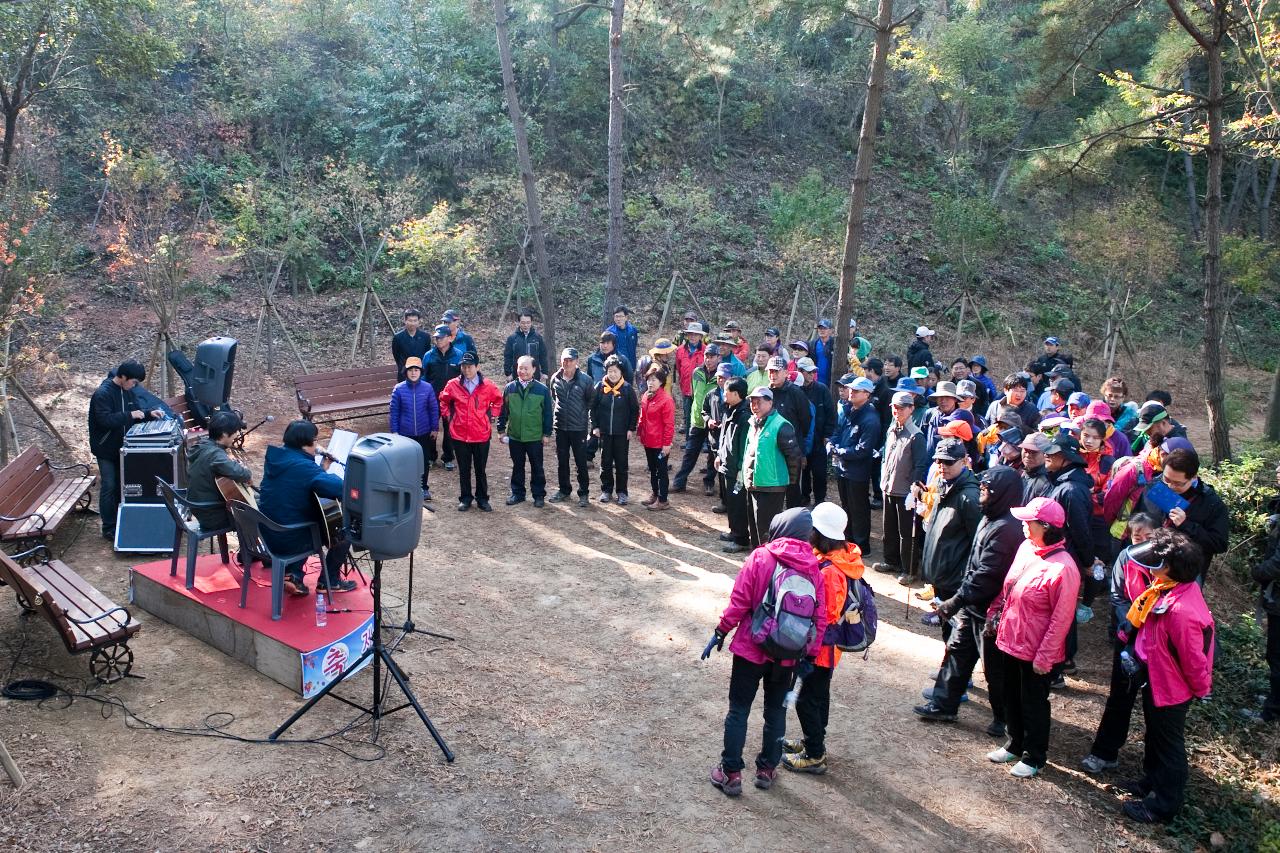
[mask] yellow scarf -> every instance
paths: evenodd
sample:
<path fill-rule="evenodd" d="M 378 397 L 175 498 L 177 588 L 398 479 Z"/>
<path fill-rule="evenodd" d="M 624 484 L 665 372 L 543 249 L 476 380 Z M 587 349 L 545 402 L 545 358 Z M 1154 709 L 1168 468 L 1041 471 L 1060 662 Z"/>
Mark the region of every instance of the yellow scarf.
<path fill-rule="evenodd" d="M 621 378 L 616 385 L 612 385 L 606 377 L 602 382 L 603 393 L 621 396 L 621 389 L 626 380 Z"/>
<path fill-rule="evenodd" d="M 1151 586 L 1140 594 L 1133 602 L 1126 615 L 1127 620 L 1136 628 L 1141 628 L 1163 594 L 1177 586 L 1179 582 L 1166 578 L 1154 580 Z"/>

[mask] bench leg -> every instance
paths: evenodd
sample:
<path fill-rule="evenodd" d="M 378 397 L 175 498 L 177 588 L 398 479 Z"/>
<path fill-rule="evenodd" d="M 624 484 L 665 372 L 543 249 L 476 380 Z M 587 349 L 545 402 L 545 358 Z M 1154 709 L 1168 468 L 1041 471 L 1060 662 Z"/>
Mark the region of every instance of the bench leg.
<path fill-rule="evenodd" d="M 123 679 L 129 674 L 134 660 L 134 655 L 126 642 L 108 645 L 94 649 L 90 656 L 89 669 L 95 679 L 104 684 L 109 684 Z"/>

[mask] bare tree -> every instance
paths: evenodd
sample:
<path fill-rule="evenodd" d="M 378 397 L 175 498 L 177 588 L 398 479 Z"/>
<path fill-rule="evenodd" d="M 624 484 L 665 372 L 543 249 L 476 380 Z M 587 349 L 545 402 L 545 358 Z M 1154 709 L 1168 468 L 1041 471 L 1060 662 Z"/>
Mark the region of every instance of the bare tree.
<path fill-rule="evenodd" d="M 849 346 L 848 326 L 852 313 L 857 276 L 858 258 L 863 240 L 864 218 L 873 162 L 876 131 L 884 91 L 887 61 L 892 32 L 916 14 L 917 9 L 897 21 L 893 20 L 893 0 L 879 0 L 876 20 L 871 20 L 859 15 L 853 15 L 859 23 L 874 32 L 873 48 L 854 175 L 851 188 L 837 303 L 835 357 L 844 360 Z M 842 370 L 831 369 L 831 385 L 835 388 Z"/>
<path fill-rule="evenodd" d="M 556 334 L 557 316 L 553 281 L 550 274 L 540 196 L 530 155 L 526 123 L 516 87 L 513 60 L 507 26 L 506 0 L 494 0 L 495 24 L 506 100 L 515 138 L 517 162 L 524 191 L 530 238 L 533 246 L 539 298 L 542 306 L 543 332 L 548 351 L 556 353 Z"/>
<path fill-rule="evenodd" d="M 612 0 L 609 36 L 609 107 L 607 152 L 608 218 L 607 274 L 602 311 L 602 320 L 607 323 L 614 309 L 620 301 L 622 290 L 622 273 L 621 264 L 623 216 L 623 101 L 622 31 L 625 0 Z"/>

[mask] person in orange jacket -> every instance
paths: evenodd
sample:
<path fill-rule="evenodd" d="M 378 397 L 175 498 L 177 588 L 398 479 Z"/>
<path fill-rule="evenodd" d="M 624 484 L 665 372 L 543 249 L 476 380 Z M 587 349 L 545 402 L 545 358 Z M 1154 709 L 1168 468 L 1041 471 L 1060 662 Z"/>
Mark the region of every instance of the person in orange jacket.
<path fill-rule="evenodd" d="M 831 679 L 842 653 L 838 647 L 824 644 L 810 661 L 813 670 L 805 675 L 796 704 L 796 712 L 804 737 L 800 739 L 784 739 L 782 764 L 787 770 L 822 775 L 827 769 L 825 738 L 829 715 Z M 848 581 L 863 578 L 864 565 L 859 547 L 845 539 L 847 516 L 845 511 L 834 502 L 822 502 L 812 510 L 813 528 L 810 541 L 821 570 L 827 625 L 834 624 L 840 620 L 848 592 Z"/>
<path fill-rule="evenodd" d="M 491 512 L 487 479 L 487 465 L 491 436 L 491 423 L 500 413 L 503 403 L 503 393 L 494 383 L 483 376 L 478 369 L 479 360 L 474 352 L 467 352 L 461 358 L 460 365 L 461 375 L 448 381 L 439 397 L 440 416 L 448 421 L 458 467 L 460 488 L 458 511 L 467 511 L 474 501 L 481 511 Z M 475 489 L 473 495 L 470 471 L 475 470 Z"/>

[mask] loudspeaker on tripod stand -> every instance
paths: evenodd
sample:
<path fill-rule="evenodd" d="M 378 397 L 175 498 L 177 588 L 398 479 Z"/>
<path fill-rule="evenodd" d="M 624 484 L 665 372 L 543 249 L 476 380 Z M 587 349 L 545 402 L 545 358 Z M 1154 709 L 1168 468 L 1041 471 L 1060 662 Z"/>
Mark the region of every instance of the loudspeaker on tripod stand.
<path fill-rule="evenodd" d="M 374 560 L 389 560 L 405 557 L 413 552 L 420 540 L 422 508 L 421 497 L 421 480 L 424 462 L 421 445 L 407 437 L 385 433 L 378 433 L 361 438 L 352 448 L 347 459 L 344 483 L 343 511 L 348 527 L 348 536 L 353 547 L 368 551 Z"/>

